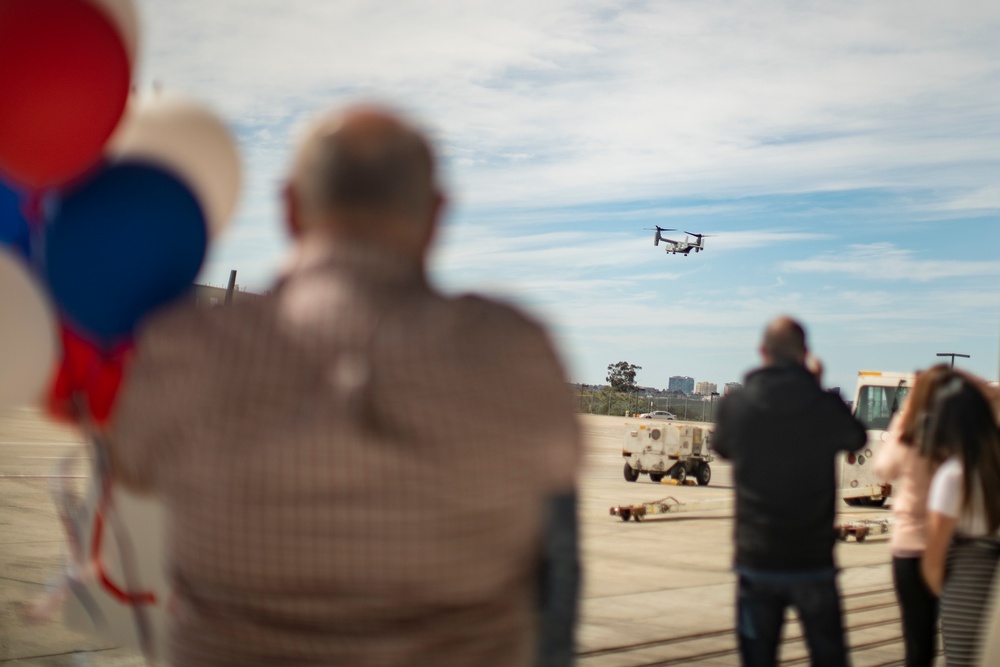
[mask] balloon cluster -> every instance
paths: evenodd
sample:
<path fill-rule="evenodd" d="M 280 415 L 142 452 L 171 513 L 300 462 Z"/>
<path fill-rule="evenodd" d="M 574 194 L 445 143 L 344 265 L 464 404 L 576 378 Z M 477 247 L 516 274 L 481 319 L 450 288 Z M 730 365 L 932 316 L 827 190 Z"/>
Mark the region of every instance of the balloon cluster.
<path fill-rule="evenodd" d="M 154 93 L 144 98 L 130 93 L 139 32 L 134 0 L 0 0 L 0 408 L 45 401 L 55 415 L 77 418 L 81 407 L 99 423 L 109 415 L 137 324 L 152 311 L 189 291 L 203 263 L 210 240 L 221 232 L 234 210 L 240 183 L 239 157 L 232 136 L 220 120 L 200 105 L 175 95 Z"/>

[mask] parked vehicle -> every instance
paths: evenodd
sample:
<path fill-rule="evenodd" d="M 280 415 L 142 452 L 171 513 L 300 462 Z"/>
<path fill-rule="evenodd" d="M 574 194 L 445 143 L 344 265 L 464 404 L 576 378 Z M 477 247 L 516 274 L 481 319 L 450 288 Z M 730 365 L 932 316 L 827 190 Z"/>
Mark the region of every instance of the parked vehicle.
<path fill-rule="evenodd" d="M 883 441 L 891 419 L 902 406 L 916 378 L 913 373 L 870 371 L 859 371 L 853 407 L 855 417 L 864 424 L 868 436 L 865 448 L 859 452 L 841 455 L 839 468 L 840 492 L 846 503 L 853 506 L 882 506 L 891 493 L 891 485 L 875 474 L 872 463 Z"/>
<path fill-rule="evenodd" d="M 623 453 L 625 459 L 624 476 L 626 481 L 635 482 L 641 474 L 647 474 L 652 482 L 659 483 L 667 474 L 679 483 L 683 483 L 689 476 L 693 476 L 701 486 L 709 484 L 711 477 L 710 463 L 715 458 L 709 447 L 711 431 L 707 427 L 670 423 L 666 421 L 655 421 L 648 424 L 627 423 L 625 427 Z"/>
<path fill-rule="evenodd" d="M 639 415 L 639 418 L 648 419 L 673 420 L 677 420 L 677 416 L 667 411 L 658 410 L 647 413 L 643 413 Z"/>

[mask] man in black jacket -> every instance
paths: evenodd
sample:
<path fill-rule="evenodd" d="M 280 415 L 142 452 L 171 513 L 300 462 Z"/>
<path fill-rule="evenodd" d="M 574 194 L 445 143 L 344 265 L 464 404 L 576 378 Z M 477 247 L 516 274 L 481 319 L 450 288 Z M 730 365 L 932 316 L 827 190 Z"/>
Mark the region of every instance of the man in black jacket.
<path fill-rule="evenodd" d="M 808 351 L 803 326 L 788 317 L 778 317 L 766 327 L 760 351 L 764 366 L 747 375 L 744 388 L 721 400 L 712 445 L 721 456 L 732 461 L 736 489 L 735 566 L 738 575 L 737 626 L 742 663 L 746 667 L 775 666 L 786 607 L 796 607 L 815 667 L 845 667 L 848 663 L 834 560 L 835 459 L 838 452 L 859 450 L 867 441 L 863 425 L 853 418 L 840 397 L 821 389 L 816 361 L 814 373 L 807 368 Z"/>

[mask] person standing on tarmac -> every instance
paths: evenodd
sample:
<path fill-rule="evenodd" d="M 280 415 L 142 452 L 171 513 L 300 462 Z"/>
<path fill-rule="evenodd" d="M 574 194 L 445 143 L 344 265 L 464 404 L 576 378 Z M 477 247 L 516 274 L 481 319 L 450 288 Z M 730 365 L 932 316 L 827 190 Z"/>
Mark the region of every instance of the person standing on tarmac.
<path fill-rule="evenodd" d="M 988 660 L 984 654 L 984 645 L 995 626 L 991 617 L 995 606 L 995 583 L 1000 558 L 1000 437 L 992 400 L 996 393 L 984 381 L 955 371 L 934 393 L 922 433 L 922 449 L 935 466 L 928 494 L 927 513 L 927 541 L 921 564 L 923 578 L 931 592 L 940 598 L 941 633 L 947 667 L 996 666 L 995 654 Z"/>
<path fill-rule="evenodd" d="M 545 667 L 571 664 L 579 576 L 574 491 L 582 443 L 561 363 L 543 327 L 509 306 L 475 296 L 447 297 L 429 283 L 425 267 L 444 204 L 430 143 L 411 123 L 384 109 L 363 106 L 321 120 L 299 148 L 285 193 L 286 219 L 294 244 L 286 273 L 270 294 L 223 309 L 199 309 L 187 303 L 166 309 L 146 324 L 108 432 L 113 475 L 125 486 L 154 493 L 167 504 L 169 527 L 167 549 L 173 590 L 169 664 L 225 667 L 255 665 L 382 667 Z"/>
<path fill-rule="evenodd" d="M 844 667 L 849 664 L 843 628 L 842 610 L 834 560 L 835 458 L 839 452 L 859 450 L 866 443 L 866 431 L 838 396 L 821 388 L 819 361 L 809 356 L 803 326 L 784 315 L 767 324 L 760 350 L 763 366 L 747 375 L 743 388 L 726 396 L 719 404 L 713 446 L 720 456 L 731 461 L 736 490 L 735 569 L 738 575 L 736 622 L 741 660 L 744 667 L 765 667 L 777 664 L 778 647 L 787 607 L 796 608 L 814 667 Z"/>
<path fill-rule="evenodd" d="M 913 389 L 901 411 L 893 419 L 873 462 L 875 474 L 892 484 L 892 507 L 893 525 L 891 534 L 893 581 L 899 603 L 904 642 L 906 667 L 931 667 L 937 654 L 938 600 L 921 575 L 921 561 L 927 546 L 927 502 L 932 473 L 931 463 L 922 449 L 920 441 L 927 415 L 932 407 L 934 396 L 940 387 L 956 375 L 946 364 L 939 364 L 917 374 Z"/>

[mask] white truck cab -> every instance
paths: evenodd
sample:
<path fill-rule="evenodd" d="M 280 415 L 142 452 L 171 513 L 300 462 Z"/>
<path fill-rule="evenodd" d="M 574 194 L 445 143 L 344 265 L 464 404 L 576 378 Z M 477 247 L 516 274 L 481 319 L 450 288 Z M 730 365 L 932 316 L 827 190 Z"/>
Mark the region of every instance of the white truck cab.
<path fill-rule="evenodd" d="M 903 404 L 914 384 L 915 373 L 875 371 L 859 371 L 853 409 L 854 416 L 865 425 L 867 433 L 867 443 L 863 449 L 855 453 L 844 455 L 840 458 L 839 475 L 841 495 L 848 505 L 882 506 L 891 493 L 891 485 L 874 473 L 872 462 L 885 438 L 890 421 Z"/>

